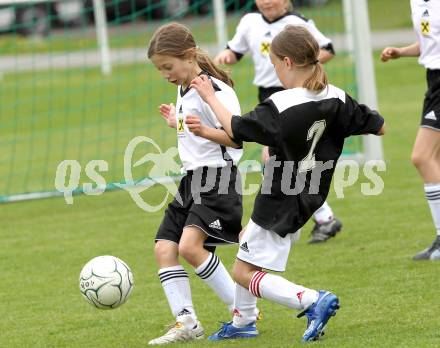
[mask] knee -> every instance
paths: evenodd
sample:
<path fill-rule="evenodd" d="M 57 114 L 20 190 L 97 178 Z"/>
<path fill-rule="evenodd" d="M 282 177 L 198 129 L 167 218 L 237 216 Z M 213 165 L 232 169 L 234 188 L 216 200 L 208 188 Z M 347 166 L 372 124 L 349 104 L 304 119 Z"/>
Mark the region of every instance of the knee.
<path fill-rule="evenodd" d="M 414 150 L 411 155 L 411 161 L 415 167 L 419 169 L 420 168 L 427 163 L 428 159 L 424 153 L 420 151 Z"/>
<path fill-rule="evenodd" d="M 194 262 L 194 261 L 196 246 L 191 243 L 181 241 L 179 244 L 178 249 L 179 255 L 192 265 Z"/>
<path fill-rule="evenodd" d="M 234 281 L 241 285 L 242 285 L 241 278 L 241 274 L 239 270 L 238 270 L 236 266 L 234 266 L 232 272 L 232 277 Z"/>
<path fill-rule="evenodd" d="M 177 248 L 173 248 L 169 243 L 164 243 L 160 241 L 159 241 L 155 244 L 154 251 L 155 257 L 159 265 L 170 264 L 176 264 L 178 259 Z"/>
<path fill-rule="evenodd" d="M 253 272 L 245 268 L 241 267 L 240 266 L 239 264 L 235 263 L 233 268 L 232 273 L 233 280 L 242 286 L 249 289 L 249 285 L 252 277 Z"/>

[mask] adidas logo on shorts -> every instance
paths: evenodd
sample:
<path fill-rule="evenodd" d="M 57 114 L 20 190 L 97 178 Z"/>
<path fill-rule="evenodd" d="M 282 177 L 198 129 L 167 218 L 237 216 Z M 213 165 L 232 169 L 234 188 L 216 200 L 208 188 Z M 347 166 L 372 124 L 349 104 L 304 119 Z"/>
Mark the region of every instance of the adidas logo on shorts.
<path fill-rule="evenodd" d="M 424 118 L 427 119 L 433 120 L 437 120 L 436 115 L 434 111 L 431 111 L 425 115 Z"/>
<path fill-rule="evenodd" d="M 222 227 L 219 220 L 218 219 L 216 220 L 209 225 L 210 228 L 219 229 L 217 230 L 222 230 Z"/>
<path fill-rule="evenodd" d="M 248 247 L 247 242 L 244 242 L 244 243 L 240 245 L 240 249 L 246 252 L 250 252 L 249 251 Z"/>

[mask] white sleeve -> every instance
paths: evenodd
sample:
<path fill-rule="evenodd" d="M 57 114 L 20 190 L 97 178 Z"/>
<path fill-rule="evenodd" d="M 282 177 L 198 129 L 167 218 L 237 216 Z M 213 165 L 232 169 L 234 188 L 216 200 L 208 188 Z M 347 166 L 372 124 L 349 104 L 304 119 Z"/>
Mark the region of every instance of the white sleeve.
<path fill-rule="evenodd" d="M 241 116 L 241 110 L 238 99 L 235 94 L 233 95 L 224 91 L 219 91 L 215 93 L 219 101 L 231 112 L 233 116 Z M 216 129 L 223 128 L 221 124 L 218 120 L 215 114 L 207 103 L 203 102 L 203 110 L 206 116 L 210 121 L 211 125 L 214 125 Z"/>
<path fill-rule="evenodd" d="M 314 37 L 317 41 L 320 48 L 325 47 L 332 42 L 331 41 L 331 40 L 322 34 L 318 29 L 315 24 L 313 20 L 309 19 L 305 24 L 305 26 Z"/>
<path fill-rule="evenodd" d="M 229 41 L 228 42 L 228 48 L 229 48 L 233 51 L 240 54 L 244 54 L 248 52 L 249 50 L 249 44 L 247 39 L 247 35 L 249 24 L 248 26 L 248 21 L 245 15 L 240 21 L 236 29 L 236 31 L 234 37 Z"/>

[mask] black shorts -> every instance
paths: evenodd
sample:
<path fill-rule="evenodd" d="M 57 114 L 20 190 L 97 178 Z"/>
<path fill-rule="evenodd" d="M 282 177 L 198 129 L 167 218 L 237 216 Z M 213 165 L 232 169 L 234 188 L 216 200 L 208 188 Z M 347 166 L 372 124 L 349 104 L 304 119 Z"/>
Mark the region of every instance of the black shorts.
<path fill-rule="evenodd" d="M 229 166 L 222 168 L 210 168 L 204 167 L 187 173 L 181 180 L 178 191 L 173 201 L 168 205 L 162 222 L 157 233 L 155 240 L 167 240 L 179 243 L 184 227 L 189 226 L 196 226 L 203 230 L 208 237 L 204 245 L 215 245 L 231 243 L 238 243 L 238 236 L 242 228 L 241 221 L 243 212 L 242 208 L 241 181 L 239 172 L 235 166 Z M 182 205 L 177 198 L 180 194 Z"/>
<path fill-rule="evenodd" d="M 440 70 L 433 70 L 427 69 L 427 75 L 426 77 L 427 81 L 428 89 L 425 95 L 421 120 L 421 127 L 431 128 L 440 131 Z"/>

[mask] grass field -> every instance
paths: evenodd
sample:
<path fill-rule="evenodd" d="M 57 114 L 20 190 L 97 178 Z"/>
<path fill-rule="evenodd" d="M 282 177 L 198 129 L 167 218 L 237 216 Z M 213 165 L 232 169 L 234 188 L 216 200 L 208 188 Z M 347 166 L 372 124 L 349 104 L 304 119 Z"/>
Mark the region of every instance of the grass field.
<path fill-rule="evenodd" d="M 82 196 L 75 197 L 73 206 L 68 206 L 61 198 L 0 205 L 0 227 L 2 278 L 0 285 L 0 347 L 144 347 L 148 340 L 158 335 L 172 319 L 158 279 L 152 251 L 154 234 L 162 218 L 162 212 L 148 214 L 139 209 L 125 192 L 118 191 L 94 197 Z M 388 169 L 383 175 L 386 190 L 379 196 L 368 197 L 360 195 L 360 183 L 347 190 L 345 199 L 337 199 L 331 194 L 330 203 L 344 224 L 343 233 L 323 245 L 306 245 L 311 224 L 307 225 L 300 243 L 293 250 L 284 276 L 306 286 L 331 290 L 340 296 L 342 307 L 338 314 L 330 323 L 325 338 L 313 347 L 439 347 L 440 339 L 436 317 L 439 309 L 437 279 L 438 263 L 429 262 L 413 263 L 410 257 L 432 241 L 434 232 L 420 180 L 408 159 L 417 128 L 425 84 L 423 71 L 413 58 L 376 66 L 380 107 L 388 125 L 388 133 L 383 140 Z M 128 303 L 115 311 L 100 311 L 87 304 L 81 297 L 78 287 L 79 270 L 92 256 L 112 254 L 126 261 L 132 268 L 135 278 L 135 289 Z M 217 347 L 283 347 L 298 346 L 306 321 L 297 319 L 292 311 L 263 300 L 258 303 L 266 316 L 258 326 L 262 336 L 252 341 L 239 341 L 211 344 Z M 193 299 L 200 319 L 209 334 L 219 327 L 218 321 L 230 319 L 225 308 L 200 280 L 192 276 Z M 232 264 L 237 247 L 227 247 L 218 251 L 228 268 Z M 251 212 L 253 197 L 245 197 L 245 222 Z M 163 187 L 154 187 L 148 195 L 152 200 L 164 194 Z M 172 347 L 206 347 L 207 341 L 201 341 Z M 259 180 L 256 174 L 251 179 L 254 183 Z"/>
<path fill-rule="evenodd" d="M 67 205 L 63 199 L 57 198 L 0 205 L 0 258 L 3 269 L 0 285 L 0 347 L 144 347 L 150 339 L 159 335 L 172 318 L 158 279 L 153 253 L 153 239 L 164 212 L 147 213 L 138 208 L 126 192 L 116 191 L 97 196 L 74 196 L 74 205 Z M 338 199 L 331 193 L 330 202 L 337 215 L 344 223 L 343 233 L 323 245 L 306 245 L 311 223 L 304 228 L 302 240 L 292 251 L 285 276 L 305 286 L 332 290 L 340 297 L 342 308 L 330 323 L 325 338 L 312 347 L 439 347 L 440 341 L 436 317 L 439 307 L 437 299 L 437 263 L 413 263 L 410 256 L 430 244 L 435 234 L 420 180 L 409 159 L 418 124 L 425 85 L 423 71 L 413 58 L 386 64 L 377 63 L 376 69 L 380 109 L 387 121 L 388 133 L 383 140 L 388 171 L 382 174 L 386 187 L 382 195 L 367 197 L 360 193 L 360 182 L 345 191 L 345 199 Z M 110 77 L 104 79 L 97 69 L 48 70 L 29 73 L 6 74 L 0 84 L 0 196 L 18 192 L 52 189 L 56 166 L 62 159 L 78 159 L 83 167 L 88 160 L 101 158 L 107 160 L 111 170 L 103 175 L 109 182 L 121 179 L 123 150 L 133 136 L 142 134 L 154 138 L 164 147 L 175 142 L 175 134 L 164 127 L 156 111 L 157 103 L 175 100 L 175 88 L 163 82 L 149 64 L 117 66 Z M 105 254 L 116 255 L 129 264 L 135 276 L 135 289 L 127 304 L 114 311 L 100 311 L 87 304 L 81 297 L 78 287 L 78 276 L 83 265 L 92 257 Z M 237 341 L 213 344 L 220 347 L 288 347 L 298 345 L 305 326 L 305 319 L 296 319 L 293 311 L 262 300 L 259 304 L 265 319 L 258 325 L 262 336 L 252 341 Z M 191 282 L 195 307 L 207 333 L 215 332 L 221 320 L 230 320 L 226 309 L 200 279 L 192 275 Z M 0 50 L 6 54 L 82 49 L 95 46 L 93 37 L 85 41 L 56 37 L 38 44 L 5 36 L 0 38 Z M 408 4 L 399 0 L 369 0 L 373 30 L 409 27 Z M 244 111 L 255 105 L 255 91 L 250 83 L 251 67 L 245 62 L 232 70 Z M 345 55 L 339 55 L 327 66 L 332 82 L 352 90 L 352 71 Z M 144 44 L 144 34 L 131 36 L 115 35 L 111 47 L 130 47 Z M 229 269 L 238 250 L 233 246 L 219 249 L 218 253 Z M 340 10 L 338 1 L 329 1 L 318 20 L 318 25 L 325 25 L 326 17 Z M 150 189 L 144 196 L 151 203 L 160 201 L 166 191 L 159 186 Z M 254 197 L 245 197 L 245 224 L 251 212 Z M 206 347 L 207 341 L 172 346 L 175 347 Z M 245 148 L 247 157 L 256 157 L 257 146 Z M 250 184 L 259 182 L 259 174 L 249 175 Z M 209 37 L 214 34 L 202 26 L 200 32 Z"/>
<path fill-rule="evenodd" d="M 96 35 L 93 26 L 87 26 L 73 31 L 69 28 L 55 30 L 52 35 L 43 40 L 30 39 L 15 35 L 0 35 L 0 53 L 5 54 L 39 53 L 54 52 L 67 52 L 77 50 L 96 49 Z M 111 48 L 146 47 L 147 39 L 159 25 L 163 24 L 163 21 L 143 19 L 142 13 L 134 14 L 133 23 L 121 25 L 118 18 L 109 23 L 109 39 Z M 371 28 L 375 30 L 387 30 L 411 27 L 409 1 L 402 6 L 402 0 L 369 0 L 368 4 Z M 325 5 L 311 8 L 299 7 L 296 10 L 313 19 L 321 30 L 328 34 L 341 33 L 344 29 L 344 22 L 341 16 L 342 10 L 341 0 L 329 0 Z M 214 30 L 212 14 L 201 18 L 197 15 L 189 15 L 184 18 L 173 18 L 187 24 L 193 31 L 199 42 L 215 42 L 216 34 Z M 228 34 L 232 35 L 240 18 L 240 13 L 229 13 L 228 18 Z M 194 26 L 195 21 L 198 25 Z"/>
<path fill-rule="evenodd" d="M 108 183 L 121 181 L 123 177 L 123 161 L 125 148 L 133 137 L 139 135 L 147 135 L 155 140 L 163 150 L 176 145 L 175 133 L 165 127 L 157 109 L 160 103 L 175 102 L 176 87 L 165 81 L 151 64 L 146 63 L 115 66 L 111 76 L 103 76 L 98 68 L 87 68 L 39 71 L 6 74 L 0 85 L 0 117 L 2 122 L 0 144 L 3 150 L 0 154 L 0 200 L 7 195 L 29 192 L 52 191 L 55 172 L 59 163 L 66 159 L 77 159 L 83 168 L 91 159 L 102 159 L 108 162 L 109 168 L 106 178 Z M 249 110 L 257 101 L 255 88 L 252 84 L 252 68 L 249 58 L 234 67 L 232 73 L 243 111 Z M 352 64 L 346 56 L 339 54 L 328 67 L 329 73 L 339 86 L 354 92 Z M 258 158 L 255 153 L 257 146 L 249 145 L 246 152 L 246 158 Z M 346 150 L 356 151 L 359 140 L 355 140 Z M 138 172 L 137 176 L 143 178 L 145 173 Z M 83 176 L 80 183 L 87 179 Z"/>

